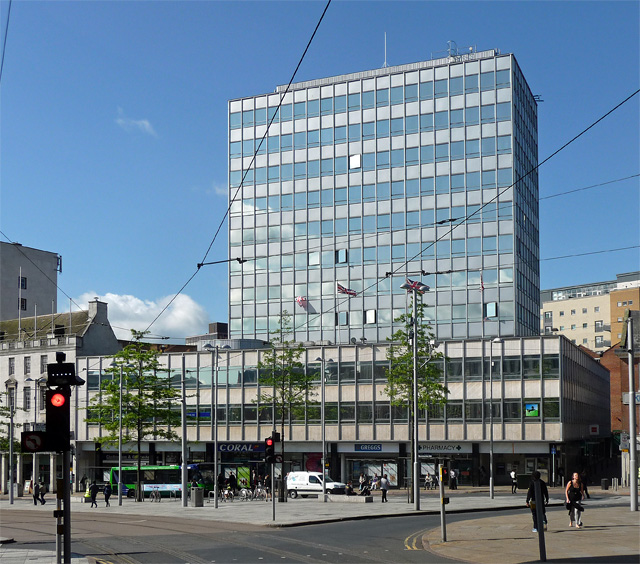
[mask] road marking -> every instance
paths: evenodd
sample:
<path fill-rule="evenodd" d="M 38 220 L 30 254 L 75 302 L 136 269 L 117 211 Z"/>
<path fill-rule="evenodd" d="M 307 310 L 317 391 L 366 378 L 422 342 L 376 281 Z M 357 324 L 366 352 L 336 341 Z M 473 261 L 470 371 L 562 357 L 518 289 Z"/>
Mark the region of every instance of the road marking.
<path fill-rule="evenodd" d="M 423 550 L 421 541 L 422 537 L 429 529 L 425 529 L 417 532 L 410 535 L 404 540 L 405 550 Z"/>

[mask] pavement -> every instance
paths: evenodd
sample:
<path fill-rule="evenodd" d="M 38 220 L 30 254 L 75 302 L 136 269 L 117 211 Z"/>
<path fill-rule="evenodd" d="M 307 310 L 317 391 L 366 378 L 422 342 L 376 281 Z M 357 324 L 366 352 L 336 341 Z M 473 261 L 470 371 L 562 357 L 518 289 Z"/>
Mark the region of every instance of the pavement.
<path fill-rule="evenodd" d="M 462 488 L 444 493 L 451 501 L 445 506 L 447 513 L 476 513 L 478 518 L 446 525 L 446 542 L 442 542 L 442 528 L 426 529 L 405 540 L 406 550 L 429 550 L 437 555 L 465 562 L 488 563 L 520 563 L 540 561 L 540 537 L 532 531 L 531 513 L 524 505 L 525 492 L 510 494 L 510 486 L 497 487 L 494 499 L 490 499 L 488 488 Z M 374 503 L 330 501 L 326 503 L 314 498 L 290 500 L 285 503 L 276 503 L 274 520 L 272 502 L 219 502 L 218 507 L 205 499 L 204 507 L 183 507 L 180 500 L 163 499 L 160 503 L 147 501 L 139 503 L 127 498 L 119 507 L 117 497 L 111 499 L 111 507 L 106 508 L 101 495 L 98 509 L 82 502 L 82 493 L 72 496 L 72 521 L 82 519 L 85 513 L 106 512 L 120 514 L 191 519 L 225 523 L 234 522 L 264 526 L 287 527 L 348 520 L 417 515 L 412 504 L 408 503 L 406 490 L 390 491 L 389 504 L 381 505 L 379 492 L 374 492 Z M 590 500 L 585 501 L 584 525 L 582 529 L 569 528 L 567 512 L 563 509 L 564 493 L 561 488 L 550 488 L 549 529 L 544 533 L 547 562 L 640 562 L 640 513 L 630 511 L 629 488 L 605 491 L 593 489 Z M 55 552 L 21 549 L 8 538 L 4 538 L 0 530 L 0 564 L 40 564 L 55 562 Z M 14 504 L 10 506 L 7 495 L 0 497 L 0 524 L 9 522 L 12 510 L 50 511 L 55 503 L 52 495 L 47 506 L 34 506 L 30 497 L 14 499 Z M 421 493 L 421 514 L 440 514 L 440 499 L 437 490 Z M 492 512 L 511 508 L 522 510 L 507 516 L 494 516 Z M 79 556 L 71 558 L 74 564 L 92 564 L 94 560 Z"/>

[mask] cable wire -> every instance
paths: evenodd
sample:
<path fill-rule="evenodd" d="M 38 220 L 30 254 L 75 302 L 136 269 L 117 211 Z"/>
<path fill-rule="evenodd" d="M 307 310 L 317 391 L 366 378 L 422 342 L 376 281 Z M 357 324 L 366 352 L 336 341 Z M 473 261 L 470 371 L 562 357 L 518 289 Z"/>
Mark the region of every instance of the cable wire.
<path fill-rule="evenodd" d="M 12 0 L 9 0 L 8 7 L 7 19 L 5 29 L 3 44 L 2 54 L 0 62 L 0 85 L 1 83 L 3 70 L 6 48 L 8 32 L 9 22 L 12 4 Z"/>
<path fill-rule="evenodd" d="M 148 326 L 145 332 L 154 324 L 173 302 L 182 292 L 198 273 L 200 269 L 206 261 L 210 251 L 217 238 L 220 231 L 238 194 L 243 186 L 246 177 L 256 159 L 259 150 L 267 136 L 270 127 L 276 117 L 294 79 L 306 55 L 332 0 L 328 0 L 302 55 L 299 60 L 285 91 L 282 95 L 278 105 L 257 148 L 255 150 L 251 162 L 245 171 L 242 180 L 229 204 L 221 221 L 202 259 L 198 264 L 196 270 L 178 292 Z"/>

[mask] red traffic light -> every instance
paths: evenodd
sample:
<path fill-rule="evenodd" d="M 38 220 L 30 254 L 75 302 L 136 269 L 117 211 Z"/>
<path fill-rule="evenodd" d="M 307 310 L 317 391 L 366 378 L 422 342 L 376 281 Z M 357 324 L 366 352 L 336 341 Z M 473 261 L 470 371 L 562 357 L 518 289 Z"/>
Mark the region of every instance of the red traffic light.
<path fill-rule="evenodd" d="M 51 396 L 50 401 L 51 405 L 55 407 L 63 407 L 66 402 L 66 397 L 61 393 L 56 393 Z"/>
<path fill-rule="evenodd" d="M 265 438 L 265 443 L 267 447 L 272 447 L 274 443 L 273 439 L 270 437 L 266 439 Z"/>

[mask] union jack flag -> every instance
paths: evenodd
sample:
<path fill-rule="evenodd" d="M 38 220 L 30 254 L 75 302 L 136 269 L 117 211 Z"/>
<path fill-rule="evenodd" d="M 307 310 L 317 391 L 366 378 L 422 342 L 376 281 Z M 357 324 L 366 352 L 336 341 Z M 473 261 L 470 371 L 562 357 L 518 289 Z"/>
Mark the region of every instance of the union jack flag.
<path fill-rule="evenodd" d="M 345 287 L 338 283 L 337 284 L 337 292 L 341 294 L 345 294 L 353 297 L 357 295 L 356 291 L 353 290 Z"/>
<path fill-rule="evenodd" d="M 298 296 L 295 301 L 299 306 L 304 308 L 306 305 L 306 301 L 307 303 L 306 297 L 302 296 Z"/>
<path fill-rule="evenodd" d="M 480 285 L 480 290 L 482 294 L 484 291 L 484 286 L 482 273 L 480 276 L 480 280 L 481 284 Z"/>
<path fill-rule="evenodd" d="M 407 278 L 405 283 L 409 286 L 407 289 L 408 292 L 415 291 L 423 295 L 425 292 L 431 290 L 429 286 L 419 281 L 414 281 Z"/>

